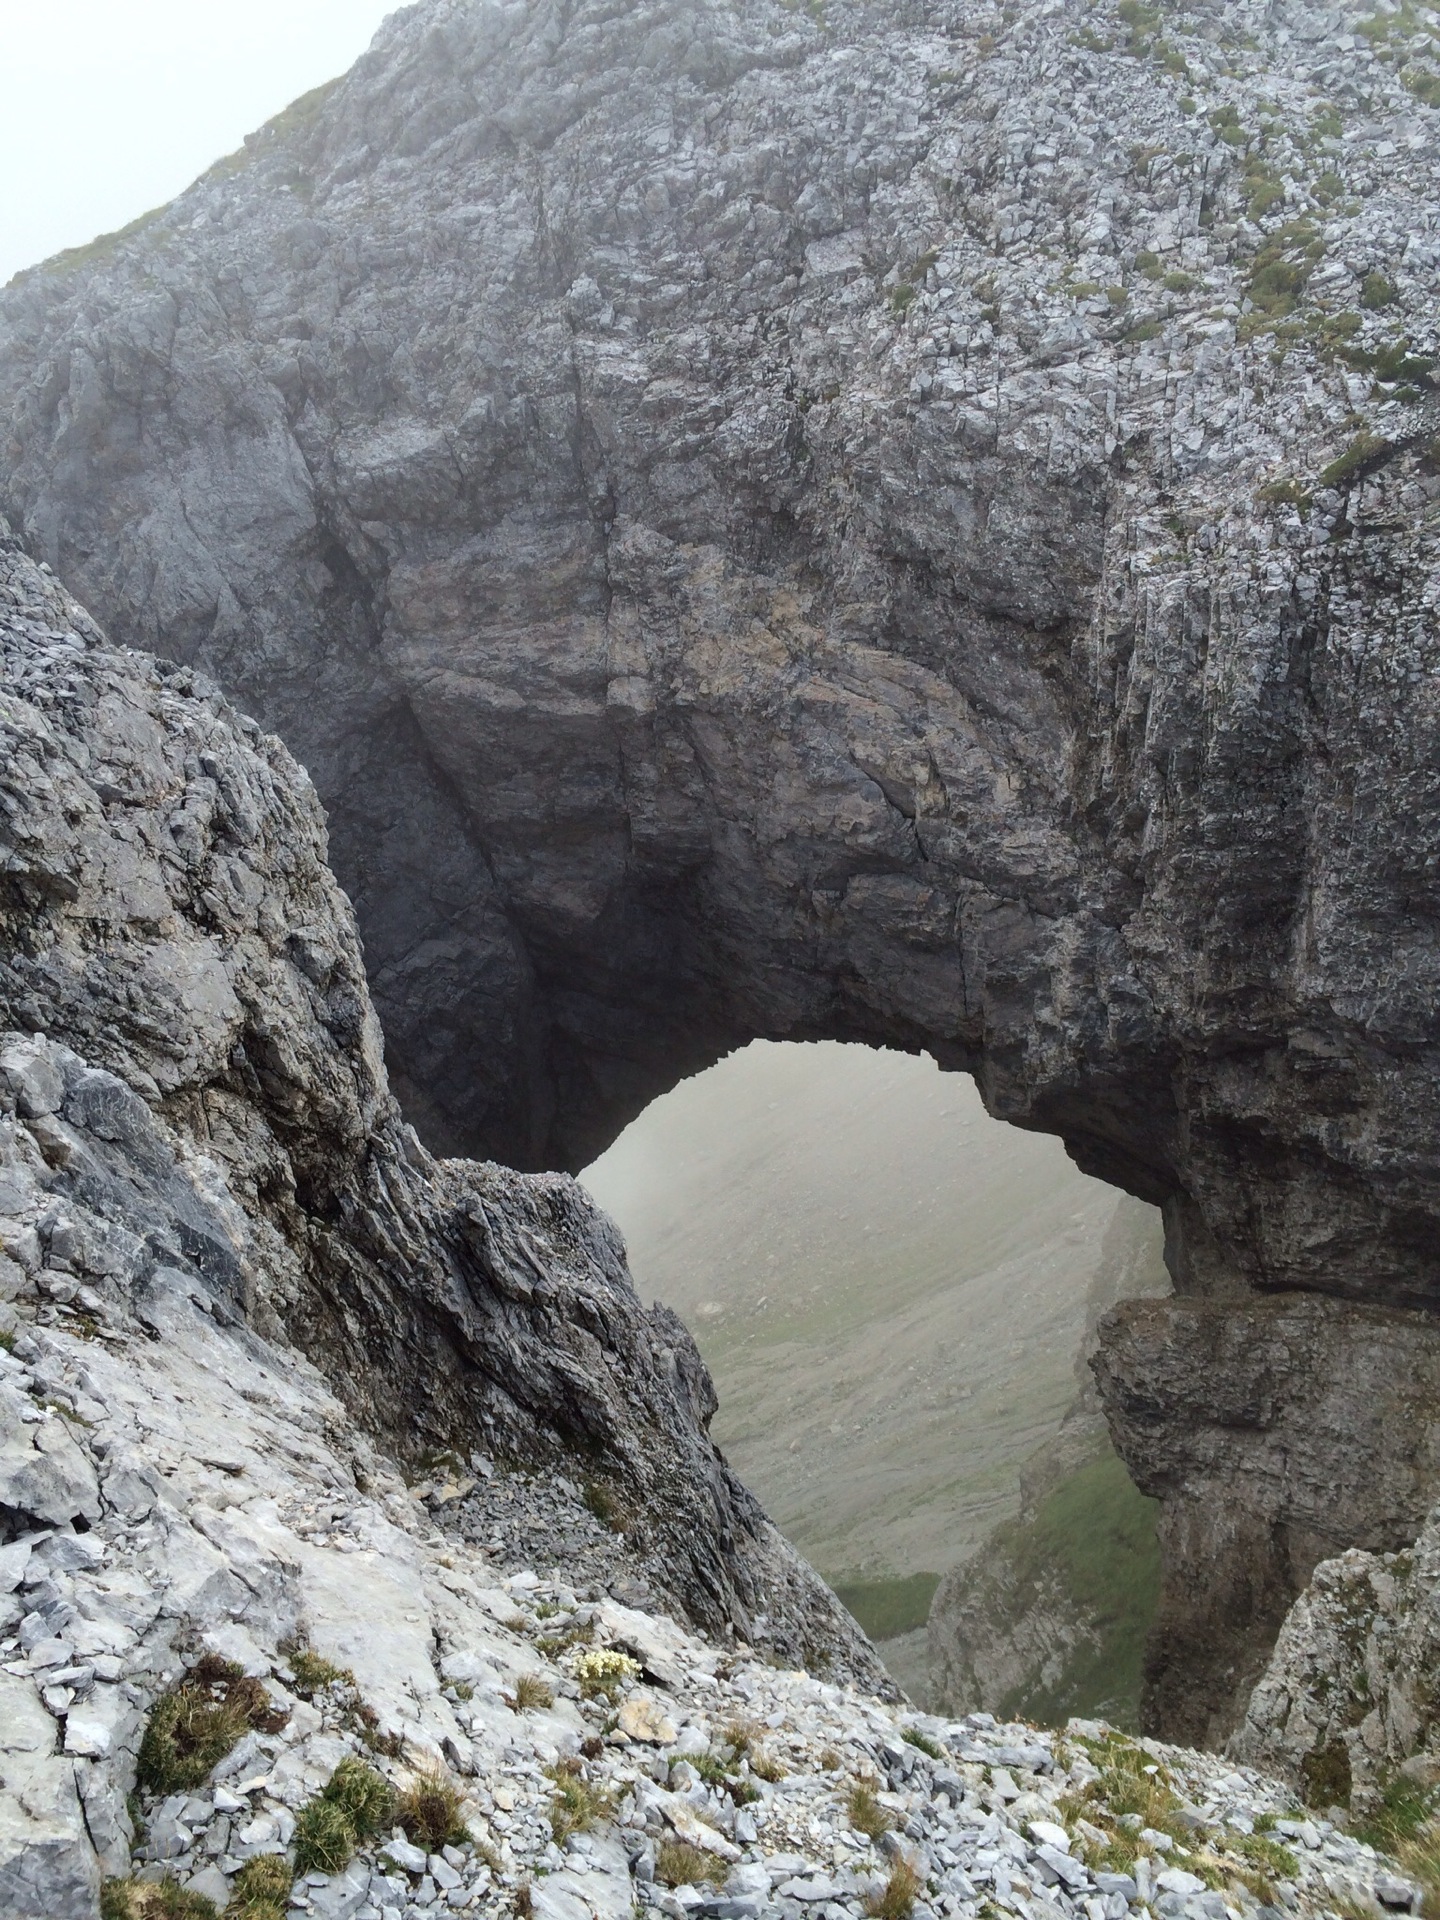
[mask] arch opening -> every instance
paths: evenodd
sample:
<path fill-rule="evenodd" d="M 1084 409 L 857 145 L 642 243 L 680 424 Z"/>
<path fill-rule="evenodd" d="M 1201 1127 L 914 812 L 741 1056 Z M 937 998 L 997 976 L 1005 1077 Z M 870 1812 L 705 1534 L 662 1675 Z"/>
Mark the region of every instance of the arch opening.
<path fill-rule="evenodd" d="M 733 1465 L 874 1638 L 893 1676 L 917 1703 L 952 1713 L 980 1709 L 1059 1721 L 1080 1712 L 1139 1726 L 1143 1646 L 1158 1600 L 1157 1504 L 1134 1488 L 1110 1443 L 1089 1363 L 1101 1315 L 1119 1299 L 1167 1293 L 1159 1212 L 1078 1171 L 1056 1140 L 992 1122 L 969 1076 L 940 1072 L 931 1059 L 833 1042 L 785 1044 L 755 1041 L 659 1098 L 579 1177 L 625 1232 L 636 1287 L 678 1312 L 696 1336 L 720 1395 L 712 1431 Z"/>

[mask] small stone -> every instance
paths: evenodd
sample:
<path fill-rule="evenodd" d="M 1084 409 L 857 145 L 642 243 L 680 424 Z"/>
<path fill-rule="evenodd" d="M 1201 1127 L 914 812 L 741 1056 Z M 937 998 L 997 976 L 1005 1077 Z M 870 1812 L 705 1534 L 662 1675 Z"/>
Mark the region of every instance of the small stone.
<path fill-rule="evenodd" d="M 639 1691 L 628 1696 L 621 1706 L 618 1717 L 619 1729 L 633 1740 L 659 1745 L 671 1745 L 677 1742 L 678 1734 L 675 1724 L 651 1695 Z"/>
<path fill-rule="evenodd" d="M 1157 1875 L 1155 1884 L 1163 1892 L 1185 1895 L 1201 1894 L 1206 1890 L 1204 1881 L 1198 1877 L 1179 1868 L 1169 1868 Z"/>

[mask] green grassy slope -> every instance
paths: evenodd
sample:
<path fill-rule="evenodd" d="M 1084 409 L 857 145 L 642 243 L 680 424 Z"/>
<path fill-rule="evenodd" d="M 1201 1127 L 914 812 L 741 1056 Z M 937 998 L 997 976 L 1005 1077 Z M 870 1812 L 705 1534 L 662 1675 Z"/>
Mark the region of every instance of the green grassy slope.
<path fill-rule="evenodd" d="M 950 1568 L 1018 1507 L 1018 1469 L 1055 1431 L 1072 1400 L 1087 1297 L 1120 1196 L 1076 1171 L 1057 1141 L 992 1122 L 968 1077 L 940 1073 L 930 1060 L 830 1044 L 800 1047 L 756 1043 L 658 1100 L 582 1178 L 625 1232 L 638 1288 L 676 1308 L 693 1329 L 719 1388 L 715 1436 L 792 1541 L 840 1587 L 881 1583 L 854 1603 L 913 1627 L 919 1587 L 903 1603 L 884 1597 L 887 1584 Z"/>
<path fill-rule="evenodd" d="M 1041 1503 L 1031 1524 L 1011 1523 L 987 1543 L 986 1560 L 1003 1553 L 1013 1558 L 1015 1588 L 1022 1592 L 1046 1582 L 1068 1597 L 1075 1618 L 1088 1622 L 1099 1643 L 1079 1645 L 1058 1674 L 1044 1679 L 1036 1674 L 1006 1695 L 1000 1706 L 1002 1715 L 1024 1717 L 1045 1725 L 1062 1725 L 1070 1715 L 1102 1716 L 1125 1728 L 1137 1729 L 1144 1640 L 1158 1604 L 1160 1565 L 1155 1523 L 1159 1503 L 1142 1495 L 1107 1445 L 1099 1456 L 1059 1484 Z"/>

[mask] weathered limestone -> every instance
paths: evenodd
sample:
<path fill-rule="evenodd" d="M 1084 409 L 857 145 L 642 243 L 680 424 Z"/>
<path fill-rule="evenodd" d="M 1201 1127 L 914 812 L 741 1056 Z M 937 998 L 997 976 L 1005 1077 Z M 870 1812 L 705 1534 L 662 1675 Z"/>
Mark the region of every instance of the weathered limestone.
<path fill-rule="evenodd" d="M 23 532 L 118 635 L 213 671 L 303 757 L 329 810 L 406 1107 L 429 1142 L 535 1167 L 579 1166 L 656 1090 L 756 1033 L 920 1047 L 975 1074 L 995 1114 L 1060 1134 L 1084 1167 L 1166 1208 L 1176 1287 L 1241 1314 L 1252 1291 L 1309 1291 L 1390 1311 L 1433 1311 L 1440 1282 L 1436 699 L 1436 216 L 1429 46 L 1403 9 L 1378 36 L 1300 0 L 1240 0 L 1144 23 L 1103 0 L 1079 31 L 1067 7 L 826 5 L 823 21 L 769 0 L 510 6 L 437 1 L 396 14 L 350 77 L 281 118 L 140 231 L 23 275 L 0 299 L 0 489 Z M 201 935 L 152 966 L 162 1004 L 195 1003 L 195 1060 L 156 1075 L 161 1094 L 223 1052 L 239 1023 Z M 1214 1558 L 1184 1486 L 1167 1481 L 1172 1596 L 1192 1590 Z M 1270 1550 L 1249 1576 L 1251 1655 L 1279 1615 Z M 286 1117 L 301 1188 L 327 1204 L 327 1168 L 304 1168 L 308 1086 Z M 296 992 L 354 1000 L 356 977 L 319 952 Z M 347 1289 L 347 1342 L 376 1323 Z M 148 870 L 113 885 L 143 915 Z M 1175 1378 L 1174 1427 L 1201 1397 Z M 1117 1360 L 1111 1418 L 1130 1420 Z"/>
<path fill-rule="evenodd" d="M 536 1467 L 577 1455 L 638 1519 L 626 1543 L 656 1589 L 701 1624 L 879 1681 L 875 1656 L 813 1573 L 788 1548 L 708 1440 L 714 1391 L 690 1336 L 671 1313 L 640 1306 L 615 1231 L 570 1178 L 430 1158 L 391 1099 L 349 907 L 326 866 L 323 818 L 308 780 L 284 749 L 191 672 L 109 648 L 90 619 L 0 530 L 0 1192 L 0 1246 L 17 1294 L 40 1299 L 53 1317 L 114 1310 L 163 1339 L 170 1301 L 197 1293 L 213 1317 L 310 1351 L 360 1424 L 408 1459 L 476 1448 Z M 94 1523 L 103 1509 L 152 1506 L 143 1457 L 109 1455 L 102 1483 L 62 1425 L 28 1423 L 22 1399 L 0 1382 L 0 1508 L 31 1527 Z"/>

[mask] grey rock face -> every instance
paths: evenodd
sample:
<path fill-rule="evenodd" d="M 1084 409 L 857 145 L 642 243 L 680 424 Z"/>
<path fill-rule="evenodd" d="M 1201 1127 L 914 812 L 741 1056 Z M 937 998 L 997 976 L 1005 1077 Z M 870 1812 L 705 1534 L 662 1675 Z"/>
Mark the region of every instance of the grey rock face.
<path fill-rule="evenodd" d="M 54 1317 L 116 1312 L 163 1341 L 174 1302 L 196 1300 L 213 1318 L 311 1351 L 359 1421 L 412 1461 L 428 1451 L 485 1452 L 536 1466 L 579 1459 L 645 1522 L 629 1539 L 662 1595 L 712 1632 L 741 1631 L 788 1653 L 878 1679 L 875 1658 L 813 1574 L 787 1548 L 707 1438 L 714 1391 L 689 1335 L 674 1317 L 635 1298 L 617 1234 L 568 1177 L 433 1160 L 400 1117 L 388 1089 L 349 908 L 325 865 L 324 821 L 308 780 L 285 751 L 189 671 L 109 649 L 92 622 L 4 536 L 0 546 L 0 793 L 6 866 L 0 882 L 0 1240 L 26 1294 Z M 97 1520 L 102 1506 L 143 1516 L 157 1498 L 142 1457 L 109 1453 L 101 1483 L 62 1423 L 40 1420 L 0 1378 L 0 1517 L 23 1529 Z"/>
<path fill-rule="evenodd" d="M 1318 1566 L 1306 1591 L 1285 1620 L 1271 1658 L 1230 1746 L 1235 1755 L 1292 1780 L 1316 1803 L 1345 1796 L 1356 1810 L 1378 1811 L 1382 1788 L 1402 1770 L 1428 1786 L 1440 1770 L 1433 1679 L 1440 1651 L 1440 1524 L 1432 1513 L 1411 1551 L 1382 1553 L 1353 1549 Z"/>
<path fill-rule="evenodd" d="M 1436 228 L 1424 45 L 1382 44 L 1297 0 L 1202 7 L 1144 29 L 1102 4 L 1079 32 L 1067 8 L 827 6 L 823 23 L 768 1 L 514 8 L 435 1 L 397 14 L 348 78 L 288 113 L 140 231 L 21 276 L 0 301 L 4 492 L 25 533 L 122 637 L 204 665 L 287 737 L 325 797 L 407 1108 L 431 1142 L 534 1166 L 581 1165 L 652 1093 L 755 1033 L 920 1047 L 976 1073 L 992 1112 L 1061 1134 L 1082 1166 L 1166 1208 L 1176 1286 L 1196 1297 L 1303 1288 L 1396 1310 L 1434 1308 L 1437 1280 L 1436 873 L 1434 399 Z M 239 1017 L 223 999 L 204 1007 L 194 1045 L 220 1050 Z M 1232 1479 L 1228 1494 L 1263 1533 L 1272 1497 Z M 1279 1615 L 1234 1593 L 1256 1647 Z M 1208 1566 L 1199 1541 L 1171 1583 L 1180 1595 Z M 284 1097 L 303 1160 L 307 1094 Z"/>
<path fill-rule="evenodd" d="M 1440 1494 L 1440 1330 L 1429 1315 L 1349 1305 L 1312 1296 L 1285 1295 L 1248 1303 L 1183 1299 L 1125 1301 L 1108 1315 L 1095 1365 L 1117 1448 L 1141 1489 L 1161 1500 L 1162 1592 L 1160 1621 L 1147 1657 L 1147 1712 L 1197 1743 L 1219 1745 L 1235 1730 L 1282 1621 L 1318 1564 L 1352 1543 L 1372 1553 L 1392 1552 L 1413 1542 Z"/>

